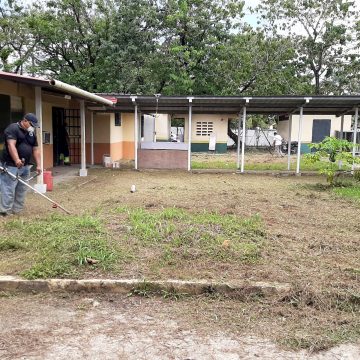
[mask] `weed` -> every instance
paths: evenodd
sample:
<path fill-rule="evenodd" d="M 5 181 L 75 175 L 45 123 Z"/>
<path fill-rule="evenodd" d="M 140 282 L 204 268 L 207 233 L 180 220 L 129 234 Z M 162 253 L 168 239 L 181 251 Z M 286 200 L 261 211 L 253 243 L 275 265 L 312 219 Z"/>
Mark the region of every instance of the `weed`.
<path fill-rule="evenodd" d="M 360 170 L 355 170 L 353 175 L 355 180 L 359 182 L 360 182 Z"/>
<path fill-rule="evenodd" d="M 173 301 L 177 301 L 189 296 L 189 294 L 185 293 L 181 293 L 179 292 L 175 289 L 170 289 L 168 290 L 161 290 L 161 296 L 165 299 L 171 300 Z"/>
<path fill-rule="evenodd" d="M 69 276 L 74 274 L 74 271 L 72 271 L 71 263 L 67 262 L 59 262 L 59 259 L 47 258 L 49 259 L 42 259 L 37 262 L 29 269 L 23 271 L 21 275 L 28 279 L 47 278 L 52 278 L 62 276 Z"/>
<path fill-rule="evenodd" d="M 129 296 L 133 296 L 134 295 L 143 297 L 147 297 L 147 298 L 155 296 L 160 296 L 164 298 L 164 299 L 175 300 L 179 300 L 184 298 L 190 294 L 185 293 L 181 293 L 179 292 L 174 288 L 170 288 L 169 290 L 165 289 L 161 289 L 158 285 L 152 284 L 146 281 L 143 281 L 143 282 L 139 284 L 131 290 Z"/>
<path fill-rule="evenodd" d="M 25 245 L 17 240 L 16 239 L 8 238 L 0 238 L 0 251 L 14 251 L 22 249 L 26 248 L 25 247 Z"/>
<path fill-rule="evenodd" d="M 355 275 L 360 275 L 360 269 L 356 268 L 347 268 L 343 270 L 347 272 L 348 272 Z"/>
<path fill-rule="evenodd" d="M 27 223 L 22 220 L 15 220 L 6 224 L 4 228 L 3 238 L 8 239 L 10 236 L 15 239 L 20 239 L 15 241 L 0 241 L 0 249 L 21 249 L 22 243 L 26 242 L 26 247 L 28 254 L 25 263 L 30 265 L 22 271 L 22 275 L 32 279 L 73 275 L 79 268 L 79 266 L 84 265 L 87 257 L 95 259 L 100 262 L 96 265 L 104 269 L 109 269 L 115 261 L 121 255 L 110 243 L 110 238 L 97 218 L 86 216 L 52 216 Z"/>
<path fill-rule="evenodd" d="M 144 280 L 143 282 L 137 285 L 133 288 L 129 294 L 130 296 L 134 295 L 144 297 L 150 297 L 156 295 L 160 291 L 157 287 L 150 283 Z"/>
<path fill-rule="evenodd" d="M 167 208 L 160 211 L 148 210 L 141 208 L 126 209 L 129 222 L 131 226 L 130 235 L 135 238 L 139 246 L 153 246 L 162 251 L 162 255 L 159 259 L 160 264 L 171 266 L 186 259 L 203 258 L 226 262 L 235 261 L 255 263 L 261 256 L 261 247 L 266 236 L 260 216 L 256 215 L 246 219 L 242 219 L 230 214 L 225 215 L 214 212 L 189 213 L 182 209 L 172 208 Z"/>
<path fill-rule="evenodd" d="M 0 299 L 3 298 L 10 298 L 15 296 L 15 293 L 12 292 L 0 291 Z"/>
<path fill-rule="evenodd" d="M 329 329 L 325 331 L 323 335 L 317 334 L 310 334 L 304 331 L 297 331 L 294 335 L 290 335 L 279 340 L 279 342 L 294 350 L 307 349 L 310 353 L 322 351 L 335 346 L 343 343 L 346 341 L 354 341 L 359 337 L 360 333 L 359 327 L 353 326 L 338 326 L 334 329 Z"/>

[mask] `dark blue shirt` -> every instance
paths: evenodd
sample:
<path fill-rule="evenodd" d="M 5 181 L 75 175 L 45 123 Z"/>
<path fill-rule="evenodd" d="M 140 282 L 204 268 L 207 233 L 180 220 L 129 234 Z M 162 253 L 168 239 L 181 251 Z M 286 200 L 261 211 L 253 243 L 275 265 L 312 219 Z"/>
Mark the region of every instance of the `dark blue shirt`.
<path fill-rule="evenodd" d="M 19 123 L 13 123 L 6 128 L 4 132 L 5 142 L 3 151 L 2 156 L 2 162 L 9 166 L 16 166 L 9 152 L 7 140 L 16 140 L 16 148 L 18 152 L 19 158 L 25 160 L 25 165 L 29 164 L 33 151 L 33 147 L 38 146 L 37 140 L 35 132 L 29 133 L 26 129 L 22 129 Z"/>

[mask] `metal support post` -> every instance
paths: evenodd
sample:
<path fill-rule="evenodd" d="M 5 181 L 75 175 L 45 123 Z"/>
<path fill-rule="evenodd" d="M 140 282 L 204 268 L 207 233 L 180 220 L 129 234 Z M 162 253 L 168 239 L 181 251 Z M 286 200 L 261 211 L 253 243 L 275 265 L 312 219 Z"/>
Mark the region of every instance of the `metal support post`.
<path fill-rule="evenodd" d="M 37 137 L 40 154 L 40 164 L 39 164 L 42 170 L 44 170 L 44 162 L 43 141 L 42 136 L 43 130 L 42 107 L 42 88 L 40 87 L 35 87 L 35 106 L 36 116 L 38 119 L 40 127 L 39 128 L 37 132 Z M 37 182 L 35 186 L 36 189 L 41 192 L 44 193 L 46 192 L 45 186 L 43 182 L 43 173 L 41 173 L 37 178 Z"/>
<path fill-rule="evenodd" d="M 191 171 L 191 151 L 192 133 L 192 102 L 193 98 L 191 97 L 188 98 L 189 104 L 189 119 L 188 124 L 189 122 L 188 129 L 188 171 Z"/>
<path fill-rule="evenodd" d="M 288 137 L 288 161 L 287 170 L 290 171 L 291 161 L 291 143 L 292 125 L 292 114 L 290 114 L 289 119 Z"/>
<path fill-rule="evenodd" d="M 239 113 L 238 122 L 238 133 L 237 131 L 238 136 L 237 151 L 237 168 L 239 171 L 240 167 L 240 139 L 241 123 L 241 112 Z"/>
<path fill-rule="evenodd" d="M 91 111 L 91 165 L 94 165 L 94 113 L 95 112 Z"/>
<path fill-rule="evenodd" d="M 79 174 L 82 178 L 87 176 L 86 161 L 86 138 L 85 117 L 85 103 L 84 99 L 79 101 L 80 105 L 80 112 L 81 132 L 81 168 Z"/>
<path fill-rule="evenodd" d="M 355 158 L 357 144 L 358 126 L 359 109 L 357 106 L 355 109 L 354 130 L 353 128 L 353 147 L 352 154 Z M 355 164 L 353 162 L 352 166 L 352 170 L 356 169 L 355 168 Z"/>
<path fill-rule="evenodd" d="M 135 163 L 135 170 L 139 169 L 138 168 L 138 106 L 136 102 L 135 104 L 134 123 L 134 145 Z"/>
<path fill-rule="evenodd" d="M 300 107 L 300 116 L 299 120 L 298 137 L 298 141 L 297 158 L 296 175 L 300 175 L 300 166 L 301 148 L 302 131 L 303 123 L 303 107 Z"/>
<path fill-rule="evenodd" d="M 242 137 L 242 142 L 241 161 L 241 173 L 244 173 L 244 167 L 245 159 L 244 155 L 245 151 L 246 133 L 246 118 L 247 114 L 246 107 L 245 105 L 243 108 L 243 121 L 242 132 L 243 130 Z"/>

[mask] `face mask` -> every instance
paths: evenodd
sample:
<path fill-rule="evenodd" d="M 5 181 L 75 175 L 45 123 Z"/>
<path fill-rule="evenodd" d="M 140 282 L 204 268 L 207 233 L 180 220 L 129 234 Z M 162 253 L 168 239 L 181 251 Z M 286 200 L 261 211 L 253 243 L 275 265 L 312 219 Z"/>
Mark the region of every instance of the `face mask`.
<path fill-rule="evenodd" d="M 34 133 L 35 129 L 35 128 L 31 126 L 27 128 L 27 131 L 30 133 Z"/>

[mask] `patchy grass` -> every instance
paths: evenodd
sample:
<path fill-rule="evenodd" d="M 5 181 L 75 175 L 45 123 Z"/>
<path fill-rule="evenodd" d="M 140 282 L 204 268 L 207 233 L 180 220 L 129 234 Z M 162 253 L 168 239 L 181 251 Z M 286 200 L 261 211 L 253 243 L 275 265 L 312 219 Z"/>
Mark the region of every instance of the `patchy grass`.
<path fill-rule="evenodd" d="M 352 179 L 342 179 L 340 180 L 336 180 L 333 185 L 327 184 L 318 183 L 312 184 L 306 184 L 302 185 L 302 188 L 307 189 L 312 191 L 325 192 L 331 192 L 335 194 L 339 197 L 356 201 L 360 201 L 360 183 Z"/>
<path fill-rule="evenodd" d="M 152 262 L 157 262 L 159 267 L 172 266 L 187 261 L 205 261 L 255 263 L 260 259 L 262 246 L 266 237 L 262 221 L 258 215 L 246 219 L 242 219 L 236 216 L 227 214 L 223 215 L 216 213 L 203 211 L 199 213 L 194 213 L 173 207 L 160 210 L 150 210 L 143 208 L 118 207 L 114 212 L 124 216 L 116 221 L 130 224 L 126 234 L 130 237 L 130 242 L 137 245 L 139 252 L 147 251 L 153 253 Z"/>
<path fill-rule="evenodd" d="M 358 202 L 340 194 L 359 185 L 346 178 L 341 178 L 342 184 L 330 188 L 320 176 L 280 177 L 251 175 L 195 173 L 175 171 L 118 171 L 89 169 L 90 176 L 94 176 L 94 180 L 84 184 L 83 179 L 77 178 L 55 187 L 51 197 L 78 215 L 71 216 L 49 216 L 49 212 L 59 212 L 42 199 L 29 194 L 25 211 L 20 217 L 0 218 L 0 273 L 11 275 L 24 274 L 28 277 L 113 277 L 162 280 L 171 278 L 184 280 L 203 279 L 216 282 L 257 281 L 289 283 L 296 289 L 288 298 L 246 298 L 242 301 L 208 296 L 201 300 L 170 292 L 156 294 L 167 299 L 178 299 L 176 307 L 184 305 L 180 315 L 188 322 L 193 320 L 207 328 L 211 324 L 243 333 L 275 339 L 286 347 L 319 350 L 341 342 L 359 339 L 359 268 L 360 248 Z M 140 295 L 149 296 L 155 291 L 144 286 L 133 290 Z M 98 264 L 90 266 L 84 262 L 86 256 L 101 260 Z M 131 184 L 136 184 L 136 193 L 130 193 Z M 263 161 L 262 157 L 253 161 Z"/>
<path fill-rule="evenodd" d="M 353 185 L 348 187 L 338 187 L 333 189 L 333 192 L 337 195 L 341 197 L 346 198 L 357 201 L 360 201 L 360 185 L 356 184 Z"/>
<path fill-rule="evenodd" d="M 209 161 L 194 161 L 194 159 L 191 163 L 191 168 L 195 170 L 198 169 L 230 169 L 235 170 L 237 169 L 237 165 L 236 161 L 234 162 L 230 162 L 225 160 Z"/>
<path fill-rule="evenodd" d="M 194 155 L 191 164 L 192 169 L 196 170 L 207 169 L 237 170 L 237 157 L 232 153 L 230 154 L 206 155 Z M 283 171 L 287 170 L 287 156 L 281 157 L 283 158 L 276 157 L 270 154 L 258 153 L 251 153 L 245 157 L 245 170 L 260 170 Z M 302 171 L 318 171 L 323 168 L 326 163 L 325 161 L 316 163 L 310 163 L 301 157 L 300 167 Z M 292 155 L 290 166 L 291 171 L 296 171 L 296 157 Z"/>
<path fill-rule="evenodd" d="M 19 240 L 11 238 L 6 238 L 2 235 L 0 239 L 0 251 L 14 251 L 19 250 L 24 248 L 24 246 Z"/>
<path fill-rule="evenodd" d="M 87 263 L 86 258 L 97 259 L 98 267 L 104 270 L 111 269 L 115 261 L 119 258 L 119 254 L 114 246 L 110 244 L 108 235 L 98 219 L 88 216 L 51 216 L 35 221 L 28 221 L 19 219 L 10 221 L 4 224 L 0 242 L 0 250 L 3 254 L 8 251 L 19 251 L 19 261 L 23 266 L 22 275 L 28 279 L 54 277 L 75 276 Z"/>
<path fill-rule="evenodd" d="M 195 261 L 206 261 L 214 264 L 225 263 L 256 263 L 261 257 L 261 252 L 266 236 L 262 222 L 258 214 L 245 220 L 233 215 L 223 215 L 207 212 L 193 213 L 177 208 L 165 208 L 160 211 L 141 208 L 118 207 L 113 212 L 113 220 L 126 231 L 111 230 L 111 226 L 106 230 L 106 218 L 91 216 L 52 216 L 30 222 L 18 219 L 5 222 L 0 240 L 0 252 L 4 254 L 17 253 L 17 262 L 21 264 L 21 274 L 28 279 L 58 277 L 78 276 L 85 271 L 97 269 L 109 272 L 116 272 L 122 263 L 128 262 L 129 266 L 140 261 L 144 256 L 148 258 L 150 268 L 174 267 L 179 263 Z M 89 267 L 88 258 L 96 260 L 96 265 Z"/>

